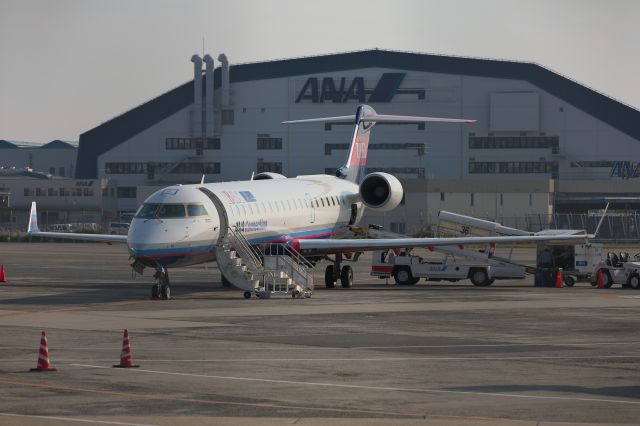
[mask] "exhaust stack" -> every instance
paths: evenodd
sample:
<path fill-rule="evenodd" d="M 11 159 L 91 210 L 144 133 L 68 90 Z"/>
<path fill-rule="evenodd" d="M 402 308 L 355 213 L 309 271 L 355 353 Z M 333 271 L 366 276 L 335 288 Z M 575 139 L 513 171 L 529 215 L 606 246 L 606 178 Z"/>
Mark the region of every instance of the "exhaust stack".
<path fill-rule="evenodd" d="M 221 64 L 221 105 L 224 107 L 229 106 L 230 102 L 229 81 L 229 62 L 225 54 L 223 53 L 218 56 L 218 60 Z"/>
<path fill-rule="evenodd" d="M 213 138 L 215 133 L 214 112 L 214 59 L 208 54 L 203 58 L 206 65 L 205 78 L 205 136 L 208 138 Z"/>
<path fill-rule="evenodd" d="M 203 134 L 203 116 L 202 93 L 202 58 L 199 56 L 194 54 L 191 59 L 194 64 L 194 98 L 192 114 L 192 124 L 191 129 L 192 137 L 200 138 Z"/>

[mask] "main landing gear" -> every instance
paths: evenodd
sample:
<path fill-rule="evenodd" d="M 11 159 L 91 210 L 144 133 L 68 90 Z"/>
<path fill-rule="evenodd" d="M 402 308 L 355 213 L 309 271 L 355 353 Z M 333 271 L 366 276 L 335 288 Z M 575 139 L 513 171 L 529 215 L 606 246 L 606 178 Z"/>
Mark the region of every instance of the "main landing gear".
<path fill-rule="evenodd" d="M 338 279 L 339 279 L 343 288 L 350 288 L 353 284 L 353 270 L 350 265 L 341 266 L 342 256 L 341 254 L 336 254 L 334 263 L 327 266 L 325 270 L 325 284 L 326 288 L 334 288 Z"/>
<path fill-rule="evenodd" d="M 171 293 L 169 277 L 167 269 L 161 265 L 158 264 L 156 267 L 156 271 L 154 277 L 157 281 L 152 287 L 152 299 L 162 299 L 167 300 L 171 299 Z"/>

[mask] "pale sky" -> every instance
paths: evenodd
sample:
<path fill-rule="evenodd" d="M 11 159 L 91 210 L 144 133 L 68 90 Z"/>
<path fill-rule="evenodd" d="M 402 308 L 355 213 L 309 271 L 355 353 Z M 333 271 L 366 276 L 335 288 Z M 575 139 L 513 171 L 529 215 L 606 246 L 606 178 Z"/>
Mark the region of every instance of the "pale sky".
<path fill-rule="evenodd" d="M 191 79 L 193 70 L 190 58 L 193 53 L 201 54 L 203 36 L 206 52 L 215 57 L 224 51 L 232 64 L 375 48 L 535 62 L 638 109 L 640 105 L 640 29 L 640 0 L 586 0 L 457 0 L 430 1 L 424 0 L 311 1 L 303 0 L 260 1 L 182 0 L 0 0 L 0 140 L 47 142 L 55 139 L 77 140 L 80 134 Z"/>

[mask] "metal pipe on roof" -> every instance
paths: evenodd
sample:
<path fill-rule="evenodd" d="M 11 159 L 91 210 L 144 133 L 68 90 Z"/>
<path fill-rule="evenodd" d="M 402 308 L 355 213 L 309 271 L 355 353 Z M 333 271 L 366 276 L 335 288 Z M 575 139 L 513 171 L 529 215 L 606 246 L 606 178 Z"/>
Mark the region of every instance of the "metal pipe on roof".
<path fill-rule="evenodd" d="M 192 116 L 191 137 L 203 137 L 203 122 L 202 117 L 203 113 L 202 96 L 202 58 L 195 54 L 191 58 L 191 60 L 194 64 L 194 99 L 192 112 Z"/>
<path fill-rule="evenodd" d="M 230 91 L 229 68 L 229 62 L 224 52 L 218 56 L 218 60 L 221 64 L 221 94 L 222 92 L 221 101 L 221 106 L 230 106 Z"/>
<path fill-rule="evenodd" d="M 206 65 L 205 78 L 205 134 L 207 138 L 213 138 L 215 133 L 214 110 L 214 59 L 208 54 L 203 58 Z"/>

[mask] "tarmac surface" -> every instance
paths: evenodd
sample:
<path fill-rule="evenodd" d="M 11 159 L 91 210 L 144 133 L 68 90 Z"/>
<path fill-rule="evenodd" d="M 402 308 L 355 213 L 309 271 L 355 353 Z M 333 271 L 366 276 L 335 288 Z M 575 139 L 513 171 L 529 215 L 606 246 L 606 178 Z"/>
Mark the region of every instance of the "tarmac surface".
<path fill-rule="evenodd" d="M 8 282 L 0 284 L 0 425 L 36 424 L 49 425 L 80 423 L 167 425 L 234 424 L 368 425 L 387 424 L 462 424 L 501 425 L 638 423 L 640 418 L 640 337 L 638 333 L 640 292 L 623 288 L 597 289 L 584 282 L 562 289 L 533 287 L 532 279 L 499 281 L 486 288 L 475 288 L 467 281 L 456 283 L 420 283 L 409 288 L 390 285 L 369 275 L 369 256 L 364 256 L 355 266 L 355 286 L 351 289 L 323 289 L 324 262 L 316 268 L 316 290 L 310 299 L 273 298 L 244 300 L 241 291 L 223 288 L 215 264 L 171 270 L 173 301 L 150 300 L 151 270 L 142 277 L 132 278 L 124 245 L 69 243 L 0 243 L 0 261 L 5 267 Z M 47 331 L 51 362 L 58 371 L 46 373 L 28 372 L 36 366 L 41 330 Z M 134 363 L 141 367 L 129 369 L 111 368 L 119 362 L 123 329 L 129 329 Z M 516 249 L 515 258 L 533 263 L 533 249 Z"/>

